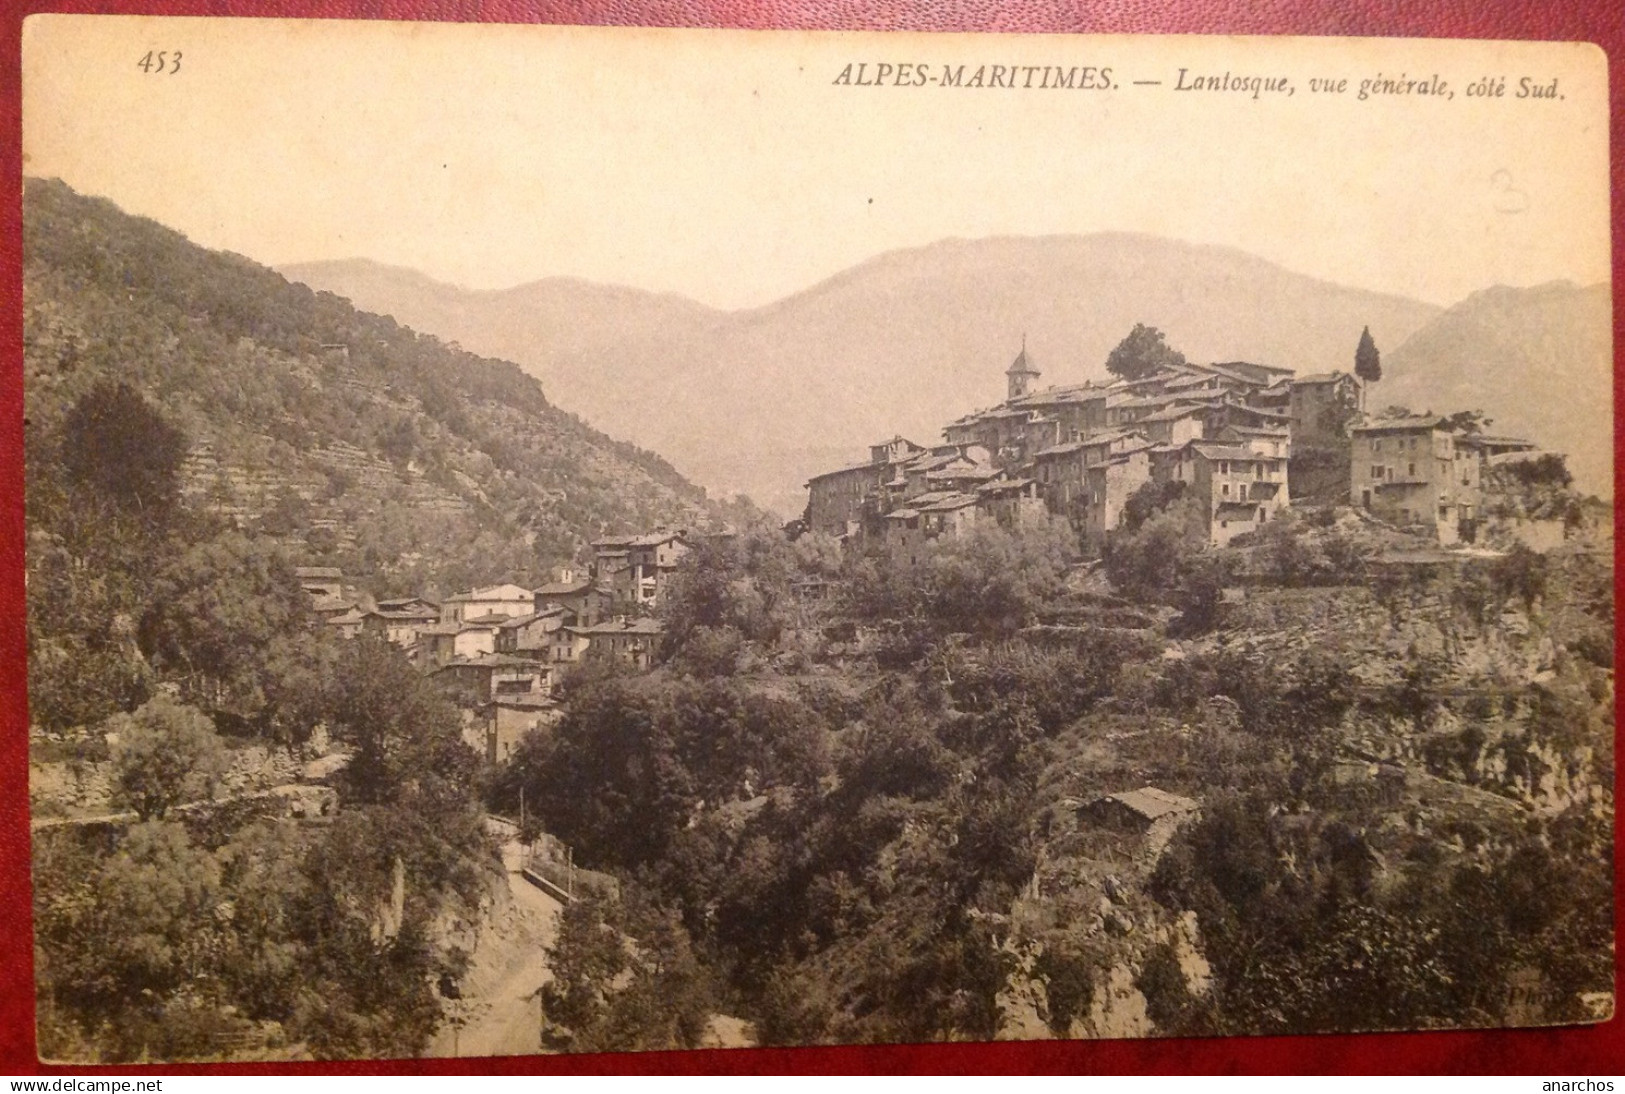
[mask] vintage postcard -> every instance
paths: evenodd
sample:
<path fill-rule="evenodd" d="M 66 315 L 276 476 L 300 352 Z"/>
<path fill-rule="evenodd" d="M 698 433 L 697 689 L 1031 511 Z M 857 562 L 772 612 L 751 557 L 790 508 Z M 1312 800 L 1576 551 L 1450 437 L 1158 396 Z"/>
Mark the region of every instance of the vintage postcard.
<path fill-rule="evenodd" d="M 38 1052 L 53 1061 L 389 1058 L 854 1043 L 1273 1034 L 1587 1024 L 1613 1014 L 1614 677 L 1612 367 L 1606 57 L 1588 44 L 1399 40 L 834 34 L 33 15 L 23 28 L 29 742 Z"/>

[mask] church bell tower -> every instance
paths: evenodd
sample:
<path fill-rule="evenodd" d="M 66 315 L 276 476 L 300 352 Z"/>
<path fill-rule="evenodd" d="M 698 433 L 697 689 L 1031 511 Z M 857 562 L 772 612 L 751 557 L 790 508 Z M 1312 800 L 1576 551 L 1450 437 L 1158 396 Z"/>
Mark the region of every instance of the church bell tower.
<path fill-rule="evenodd" d="M 1008 386 L 1008 399 L 1013 400 L 1027 395 L 1033 388 L 1034 383 L 1041 374 L 1032 364 L 1027 354 L 1025 334 L 1023 335 L 1021 351 L 1007 370 Z"/>

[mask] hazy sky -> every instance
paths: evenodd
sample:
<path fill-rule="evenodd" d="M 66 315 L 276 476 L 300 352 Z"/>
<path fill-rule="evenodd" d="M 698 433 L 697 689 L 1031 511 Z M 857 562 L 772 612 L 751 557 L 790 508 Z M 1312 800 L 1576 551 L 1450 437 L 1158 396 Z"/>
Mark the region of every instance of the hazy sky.
<path fill-rule="evenodd" d="M 558 274 L 674 292 L 723 308 L 765 304 L 884 251 L 944 238 L 1130 230 L 1237 247 L 1326 280 L 1449 304 L 1487 285 L 1602 280 L 1609 276 L 1606 67 L 1593 46 L 1552 44 L 1160 38 L 987 37 L 677 31 L 47 16 L 25 24 L 24 167 L 179 229 L 196 242 L 272 263 L 364 256 L 474 288 L 499 288 Z M 1017 87 L 851 87 L 834 83 L 847 63 L 925 64 L 929 76 L 963 63 L 967 83 L 979 65 L 1109 68 L 1114 91 L 1041 89 L 1042 73 L 1016 77 Z M 1178 90 L 1197 76 L 1289 76 L 1294 93 Z M 1356 98 L 1363 79 L 1446 79 L 1455 97 L 1399 93 Z M 157 74 L 137 67 L 148 51 L 181 52 L 179 71 Z M 1558 79 L 1558 100 L 1515 98 L 1522 76 L 1543 87 Z M 1504 98 L 1468 98 L 1470 81 L 1505 76 Z M 1348 78 L 1345 95 L 1311 92 L 1309 78 Z"/>

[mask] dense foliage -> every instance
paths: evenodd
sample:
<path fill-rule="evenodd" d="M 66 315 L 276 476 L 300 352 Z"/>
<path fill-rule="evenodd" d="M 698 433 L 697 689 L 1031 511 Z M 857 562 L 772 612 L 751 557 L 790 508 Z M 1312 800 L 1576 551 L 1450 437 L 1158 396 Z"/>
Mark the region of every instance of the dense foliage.
<path fill-rule="evenodd" d="M 1332 520 L 1305 513 L 1230 551 L 1199 550 L 1177 490 L 1140 497 L 1104 569 L 1133 606 L 1076 590 L 1060 543 L 993 532 L 936 546 L 913 568 L 855 556 L 834 571 L 842 591 L 811 606 L 784 592 L 820 568 L 819 555 L 763 539 L 696 553 L 669 614 L 676 635 L 663 668 L 637 678 L 604 670 L 576 677 L 556 732 L 531 738 L 497 779 L 497 804 L 511 809 L 521 789 L 580 862 L 618 875 L 629 903 L 576 910 L 555 956 L 572 972 L 546 1002 L 561 1045 L 674 1048 L 693 1042 L 667 1020 L 651 1022 L 637 992 L 616 990 L 672 953 L 685 973 L 676 997 L 750 1019 L 763 1044 L 980 1038 L 1006 1034 L 1023 997 L 1054 1034 L 1109 1033 L 1124 980 L 1144 997 L 1145 1032 L 1193 1034 L 1439 1026 L 1576 1018 L 1608 983 L 1609 838 L 1605 810 L 1578 803 L 1531 821 L 1519 802 L 1539 793 L 1554 756 L 1604 794 L 1587 740 L 1610 699 L 1604 679 L 1577 656 L 1557 690 L 1462 679 L 1452 656 L 1414 649 L 1383 665 L 1381 687 L 1355 672 L 1358 635 L 1266 652 L 1215 594 L 1228 581 L 1310 602 L 1370 602 L 1379 614 L 1449 613 L 1452 641 L 1469 642 L 1508 611 L 1556 612 L 1559 599 L 1611 619 L 1607 596 L 1525 551 L 1374 599 L 1370 546 Z M 1079 803 L 1146 784 L 1191 797 L 1202 809 L 1157 858 L 1136 858 L 1134 838 L 1092 825 Z M 1426 770 L 1490 799 L 1461 802 L 1417 783 L 1395 764 L 1349 760 L 1350 736 L 1395 734 L 1435 742 Z M 1531 867 L 1563 882 L 1535 894 L 1517 880 Z M 1182 611 L 1158 634 L 1151 610 L 1169 602 Z M 1188 971 L 1192 948 L 1205 960 L 1205 981 Z M 1564 633 L 1591 633 L 1570 616 Z"/>

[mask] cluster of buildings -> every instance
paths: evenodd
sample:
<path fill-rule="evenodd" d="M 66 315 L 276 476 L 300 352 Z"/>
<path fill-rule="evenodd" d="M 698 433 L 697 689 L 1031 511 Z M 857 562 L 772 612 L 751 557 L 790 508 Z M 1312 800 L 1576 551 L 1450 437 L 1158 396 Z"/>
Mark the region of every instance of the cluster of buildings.
<path fill-rule="evenodd" d="M 1149 481 L 1183 481 L 1201 502 L 1211 542 L 1221 545 L 1268 522 L 1289 504 L 1288 467 L 1294 436 L 1316 437 L 1339 429 L 1338 409 L 1352 405 L 1358 382 L 1345 372 L 1296 379 L 1290 370 L 1242 362 L 1166 367 L 1146 377 L 1034 390 L 1039 373 L 1024 347 L 1007 371 L 1008 398 L 998 406 L 966 415 L 943 428 L 944 444 L 928 448 L 900 438 L 872 447 L 869 462 L 816 476 L 808 482 L 809 504 L 803 521 L 810 530 L 848 538 L 878 537 L 899 562 L 917 560 L 921 542 L 991 521 L 1010 528 L 1039 513 L 1066 516 L 1078 530 L 1087 548 L 1098 550 L 1119 522 L 1125 501 Z"/>
<path fill-rule="evenodd" d="M 649 534 L 603 538 L 594 543 L 594 560 L 587 576 L 561 572 L 558 580 L 533 589 L 512 583 L 481 587 L 436 601 L 422 596 L 370 601 L 345 584 L 340 570 L 328 567 L 299 567 L 295 574 L 319 616 L 345 638 L 374 635 L 401 647 L 420 669 L 443 688 L 465 713 L 465 737 L 491 762 L 506 758 L 526 732 L 555 720 L 560 714 L 553 695 L 565 669 L 592 658 L 610 658 L 640 670 L 651 667 L 661 635 L 661 624 L 649 614 L 660 602 L 690 542 L 686 532 L 662 529 Z"/>
<path fill-rule="evenodd" d="M 1139 378 L 1035 389 L 1040 374 L 1024 347 L 1007 370 L 1006 401 L 948 423 L 940 445 L 926 447 L 900 437 L 871 447 L 868 461 L 812 477 L 803 525 L 809 531 L 879 544 L 900 564 L 918 562 L 925 543 L 990 522 L 1010 529 L 1041 515 L 1064 516 L 1078 532 L 1086 550 L 1099 552 L 1131 495 L 1148 483 L 1183 483 L 1202 513 L 1209 543 L 1218 547 L 1268 524 L 1292 503 L 1289 476 L 1295 445 L 1347 453 L 1350 502 L 1398 524 L 1429 527 L 1446 545 L 1472 533 L 1483 469 L 1497 459 L 1527 457 L 1536 447 L 1525 441 L 1452 432 L 1442 417 L 1363 420 L 1358 378 L 1341 371 L 1299 377 L 1290 369 L 1244 362 L 1171 365 Z"/>

